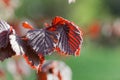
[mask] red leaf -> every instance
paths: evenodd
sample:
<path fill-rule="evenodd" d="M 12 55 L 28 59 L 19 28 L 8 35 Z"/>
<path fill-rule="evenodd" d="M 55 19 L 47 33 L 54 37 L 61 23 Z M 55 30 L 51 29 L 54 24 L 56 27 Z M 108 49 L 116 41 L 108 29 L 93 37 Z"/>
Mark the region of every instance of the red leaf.
<path fill-rule="evenodd" d="M 79 26 L 77 26 L 71 22 L 61 17 L 58 17 L 58 16 L 54 18 L 52 22 L 52 27 L 56 28 L 58 33 L 59 38 L 58 41 L 59 39 L 58 44 L 56 50 L 61 53 L 63 54 L 70 55 L 77 55 L 81 54 L 79 53 L 82 42 L 82 35 L 81 37 L 82 33 L 78 27 Z"/>

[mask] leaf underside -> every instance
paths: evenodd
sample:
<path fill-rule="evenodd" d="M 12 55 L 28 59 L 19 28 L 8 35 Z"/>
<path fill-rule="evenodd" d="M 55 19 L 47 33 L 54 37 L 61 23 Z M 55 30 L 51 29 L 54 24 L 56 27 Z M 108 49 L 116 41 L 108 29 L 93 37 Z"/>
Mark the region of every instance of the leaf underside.
<path fill-rule="evenodd" d="M 28 38 L 28 44 L 39 54 L 45 55 L 50 54 L 52 53 L 50 52 L 53 52 L 55 47 L 55 43 L 54 39 L 57 39 L 56 35 L 53 33 L 49 31 L 44 29 L 39 29 L 41 30 L 32 30 L 28 32 L 26 37 Z"/>

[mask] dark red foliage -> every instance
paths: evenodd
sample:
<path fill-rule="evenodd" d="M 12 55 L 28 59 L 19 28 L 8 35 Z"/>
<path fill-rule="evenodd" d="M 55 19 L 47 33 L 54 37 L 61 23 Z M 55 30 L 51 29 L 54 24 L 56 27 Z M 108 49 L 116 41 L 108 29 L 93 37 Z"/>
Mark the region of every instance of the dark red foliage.
<path fill-rule="evenodd" d="M 11 45 L 9 37 L 10 35 L 14 34 L 12 29 L 5 21 L 1 20 L 0 21 L 0 61 L 4 61 L 3 60 L 12 56 L 16 54 L 15 53 L 11 46 Z"/>
<path fill-rule="evenodd" d="M 58 39 L 58 43 L 56 49 L 57 51 L 63 54 L 70 55 L 76 55 L 76 56 L 80 54 L 80 49 L 82 41 L 82 36 L 81 35 L 82 33 L 78 27 L 78 26 L 71 22 L 61 17 L 58 17 L 58 16 L 54 18 L 52 22 L 52 27 L 56 28 L 57 33 L 58 31 L 58 37 L 59 35 Z"/>
<path fill-rule="evenodd" d="M 4 59 L 12 56 L 16 54 L 21 55 L 23 55 L 28 64 L 33 68 L 38 69 L 36 70 L 41 70 L 41 67 L 44 62 L 44 56 L 52 54 L 53 51 L 56 51 L 61 54 L 68 55 L 73 55 L 77 56 L 80 55 L 80 50 L 82 42 L 82 33 L 78 26 L 74 24 L 74 23 L 67 20 L 61 17 L 57 16 L 52 20 L 52 21 L 51 25 L 46 25 L 48 26 L 42 29 L 35 29 L 30 25 L 26 22 L 23 23 L 23 27 L 29 29 L 29 30 L 25 36 L 23 37 L 19 37 L 15 32 L 13 28 L 9 26 L 6 22 L 2 21 L 1 20 L 0 26 L 0 60 L 4 60 Z M 4 55 L 5 57 L 2 58 L 2 54 L 3 55 L 1 52 L 4 52 Z M 5 52 L 4 49 L 5 47 L 6 51 L 10 51 L 8 52 Z M 14 52 L 9 55 L 9 52 L 13 51 L 11 52 Z M 3 43 L 4 41 L 4 45 Z"/>

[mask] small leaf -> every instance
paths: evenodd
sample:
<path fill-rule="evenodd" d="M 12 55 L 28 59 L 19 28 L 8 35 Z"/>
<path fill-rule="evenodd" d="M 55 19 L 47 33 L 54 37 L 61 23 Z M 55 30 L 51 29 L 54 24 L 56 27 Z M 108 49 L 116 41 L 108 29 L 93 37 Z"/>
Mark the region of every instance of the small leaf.
<path fill-rule="evenodd" d="M 5 22 L 6 21 L 0 20 L 0 61 L 4 61 L 3 60 L 12 56 L 16 54 L 15 53 L 12 49 L 9 41 L 9 36 L 11 31 L 9 30 L 11 29 L 10 25 Z"/>
<path fill-rule="evenodd" d="M 52 23 L 53 27 L 56 27 L 57 28 L 58 36 L 59 36 L 58 41 L 59 39 L 56 50 L 62 54 L 71 55 L 79 55 L 80 53 L 79 54 L 81 43 L 82 45 L 82 35 L 81 37 L 82 34 L 79 28 L 77 27 L 79 26 L 77 26 L 71 22 L 63 18 L 57 16 L 57 17 L 54 18 Z"/>
<path fill-rule="evenodd" d="M 28 40 L 28 43 L 33 49 L 34 50 L 39 54 L 45 55 L 50 54 L 51 54 L 52 51 L 53 53 L 55 46 L 55 39 L 57 39 L 57 37 L 54 33 L 49 31 L 45 29 L 42 29 L 38 30 L 32 30 L 28 31 L 26 38 L 27 36 Z"/>
<path fill-rule="evenodd" d="M 15 33 L 14 29 L 8 24 L 6 24 L 8 23 L 2 20 L 0 20 L 0 60 L 2 60 L 2 61 L 7 58 L 11 57 L 16 54 L 16 53 L 20 55 L 20 54 L 24 53 L 23 49 L 22 48 L 22 44 L 20 38 L 18 38 L 18 37 Z"/>
<path fill-rule="evenodd" d="M 26 54 L 23 54 L 24 57 L 26 61 L 32 68 L 36 69 L 40 68 L 39 67 L 42 63 L 41 59 L 39 55 L 40 54 L 35 53 L 37 52 L 31 48 L 27 43 L 27 39 L 23 40 L 25 39 L 21 39 L 24 41 L 25 45 L 23 46 L 25 53 Z"/>

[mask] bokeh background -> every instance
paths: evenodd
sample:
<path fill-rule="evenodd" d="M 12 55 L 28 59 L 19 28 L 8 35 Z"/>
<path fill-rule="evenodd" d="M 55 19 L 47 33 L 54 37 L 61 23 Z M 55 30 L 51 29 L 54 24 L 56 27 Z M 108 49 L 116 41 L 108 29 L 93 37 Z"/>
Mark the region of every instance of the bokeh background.
<path fill-rule="evenodd" d="M 50 23 L 52 19 L 56 16 L 60 16 L 65 18 L 73 22 L 78 25 L 81 29 L 83 33 L 83 44 L 81 48 L 81 55 L 78 57 L 71 56 L 67 57 L 61 56 L 55 53 L 54 53 L 50 56 L 46 56 L 47 61 L 48 60 L 60 60 L 65 62 L 72 70 L 72 80 L 120 80 L 120 0 L 76 0 L 75 2 L 71 3 L 70 4 L 68 0 L 0 0 L 0 19 L 4 19 L 5 20 L 16 29 L 18 34 L 20 35 L 24 35 L 25 30 L 21 29 L 21 24 L 23 21 L 27 21 L 32 25 L 37 28 L 45 27 L 44 26 L 44 22 Z M 24 61 L 24 59 L 19 56 L 20 57 L 13 57 L 12 59 L 8 59 L 3 62 L 0 62 L 0 80 L 36 80 L 36 72 L 29 67 Z"/>

